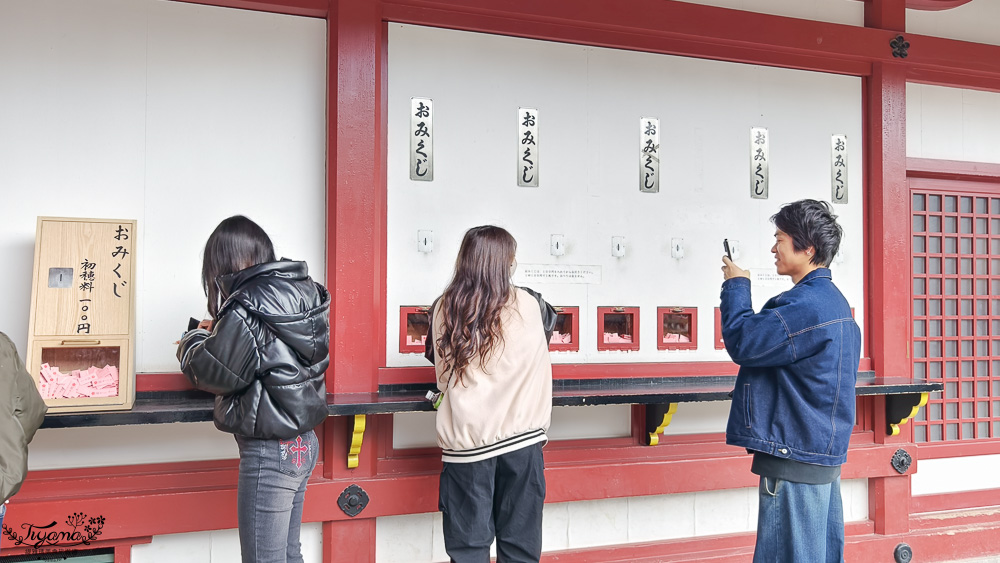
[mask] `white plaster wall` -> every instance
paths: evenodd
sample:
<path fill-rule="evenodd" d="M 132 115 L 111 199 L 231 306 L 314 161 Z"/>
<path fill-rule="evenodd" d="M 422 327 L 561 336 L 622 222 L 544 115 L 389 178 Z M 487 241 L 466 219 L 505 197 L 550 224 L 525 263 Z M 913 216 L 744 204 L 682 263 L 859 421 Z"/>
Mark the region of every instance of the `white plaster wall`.
<path fill-rule="evenodd" d="M 233 435 L 218 431 L 212 422 L 69 428 L 62 429 L 48 428 L 39 430 L 31 443 L 28 462 L 30 470 L 58 469 L 72 467 L 114 466 L 182 461 L 233 459 L 240 457 Z"/>
<path fill-rule="evenodd" d="M 664 430 L 663 435 L 668 436 L 699 434 L 724 433 L 729 413 L 731 401 L 725 401 L 678 403 L 677 410 L 673 416 L 670 423 Z M 670 443 L 668 438 L 665 443 Z"/>
<path fill-rule="evenodd" d="M 996 471 L 1000 463 L 1000 455 L 985 455 L 954 458 L 924 459 L 919 461 L 917 472 L 911 478 L 911 494 L 915 496 L 1000 488 L 1000 472 Z"/>
<path fill-rule="evenodd" d="M 8 333 L 23 353 L 27 337 L 36 218 L 40 215 L 137 218 L 136 368 L 138 372 L 177 372 L 174 343 L 190 317 L 204 315 L 206 307 L 200 285 L 201 252 L 206 238 L 222 218 L 242 212 L 259 222 L 273 239 L 280 254 L 309 261 L 313 275 L 322 282 L 325 269 L 325 21 L 156 0 L 41 0 L 0 3 L 0 155 L 0 252 L 6 265 L 0 284 L 6 302 L 0 312 L 0 329 Z"/>
<path fill-rule="evenodd" d="M 240 563 L 241 559 L 238 529 L 153 536 L 151 543 L 132 546 L 131 561 L 137 563 Z M 306 523 L 302 525 L 300 536 L 303 560 L 307 563 L 318 563 L 322 561 L 322 523 Z"/>
<path fill-rule="evenodd" d="M 757 524 L 757 487 L 740 489 L 546 504 L 543 513 L 543 548 L 545 552 L 632 543 L 657 541 L 754 531 Z M 441 513 L 380 517 L 376 522 L 376 560 L 380 563 L 416 563 L 448 561 L 443 540 Z M 868 517 L 867 480 L 844 480 L 842 487 L 845 522 L 865 521 Z"/>
<path fill-rule="evenodd" d="M 631 405 L 604 405 L 580 407 L 553 407 L 552 421 L 548 434 L 550 441 L 592 438 L 626 437 L 631 435 Z M 729 413 L 730 401 L 679 403 L 677 411 L 670 424 L 663 432 L 663 436 L 716 433 L 724 432 Z M 393 427 L 393 449 L 436 447 L 435 412 L 395 413 Z"/>
<path fill-rule="evenodd" d="M 550 441 L 576 439 L 626 437 L 631 435 L 631 405 L 602 405 L 598 406 L 564 407 L 553 407 L 551 424 L 547 434 Z M 393 449 L 436 447 L 435 412 L 420 412 L 418 413 L 399 413 L 394 415 L 393 432 Z"/>
<path fill-rule="evenodd" d="M 428 305 L 448 283 L 462 234 L 471 226 L 493 222 L 509 229 L 518 241 L 519 264 L 600 265 L 603 273 L 600 284 L 531 283 L 551 304 L 580 306 L 581 351 L 553 353 L 554 363 L 711 361 L 728 360 L 727 352 L 713 349 L 713 308 L 719 304 L 721 243 L 724 236 L 742 242 L 742 265 L 773 274 L 773 227 L 767 219 L 784 203 L 804 197 L 830 199 L 830 135 L 843 132 L 849 139 L 851 204 L 835 207 L 844 228 L 843 263 L 834 265 L 835 279 L 862 319 L 861 81 L 857 78 L 391 24 L 389 28 L 388 121 L 387 366 L 428 365 L 421 355 L 397 353 L 399 306 Z M 434 100 L 435 181 L 411 182 L 407 173 L 410 97 L 428 97 Z M 597 306 L 641 306 L 640 352 L 597 352 Z M 539 108 L 540 188 L 517 188 L 515 178 L 516 110 L 520 106 Z M 661 120 L 661 154 L 669 156 L 659 194 L 638 193 L 638 118 L 653 115 Z M 656 306 L 697 306 L 699 349 L 691 351 L 656 350 Z M 768 126 L 771 140 L 771 188 L 769 200 L 749 199 L 749 128 Z M 434 252 L 418 253 L 415 234 L 422 228 L 434 231 Z M 756 306 L 791 284 L 755 285 Z M 558 258 L 548 254 L 551 233 L 565 234 L 567 252 Z M 626 236 L 626 257 L 610 256 L 611 236 Z M 681 261 L 669 256 L 672 237 L 684 238 L 685 256 Z"/>
<path fill-rule="evenodd" d="M 190 317 L 205 315 L 205 299 L 199 284 L 203 242 L 221 219 L 239 212 L 252 217 L 271 235 L 279 254 L 308 261 L 314 277 L 323 282 L 325 269 L 325 153 L 326 23 L 322 20 L 153 0 L 34 0 L 27 2 L 0 2 L 0 201 L 0 253 L 5 265 L 0 281 L 0 327 L 25 354 L 37 215 L 137 218 L 136 368 L 138 372 L 177 372 L 174 344 Z M 237 457 L 233 440 L 207 423 L 39 431 L 31 447 L 30 468 L 37 469 Z"/>
<path fill-rule="evenodd" d="M 906 10 L 906 32 L 911 33 L 996 45 L 1000 45 L 1000 28 L 997 24 L 1000 20 L 1000 3 L 989 0 L 976 0 L 954 8 L 937 11 L 916 10 L 910 9 Z"/>
<path fill-rule="evenodd" d="M 856 0 L 683 0 L 687 3 L 716 6 L 760 13 L 792 17 L 803 19 L 862 26 L 864 22 L 864 3 Z"/>
<path fill-rule="evenodd" d="M 1000 93 L 909 83 L 906 88 L 906 99 L 907 157 L 994 163 L 1000 163 Z"/>

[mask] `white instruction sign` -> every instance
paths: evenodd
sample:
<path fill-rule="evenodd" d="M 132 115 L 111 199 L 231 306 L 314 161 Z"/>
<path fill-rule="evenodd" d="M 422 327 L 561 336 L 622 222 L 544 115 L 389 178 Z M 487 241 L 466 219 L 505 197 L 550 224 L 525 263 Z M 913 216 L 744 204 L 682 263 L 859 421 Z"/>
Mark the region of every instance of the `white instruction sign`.
<path fill-rule="evenodd" d="M 777 274 L 773 269 L 759 268 L 752 268 L 750 272 L 752 287 L 768 287 L 781 288 L 781 290 L 786 290 L 791 288 L 793 284 L 790 276 Z"/>
<path fill-rule="evenodd" d="M 590 284 L 602 284 L 602 267 L 598 265 L 570 265 L 548 264 L 518 264 L 514 276 L 515 284 L 529 285 L 533 283 L 567 283 Z"/>

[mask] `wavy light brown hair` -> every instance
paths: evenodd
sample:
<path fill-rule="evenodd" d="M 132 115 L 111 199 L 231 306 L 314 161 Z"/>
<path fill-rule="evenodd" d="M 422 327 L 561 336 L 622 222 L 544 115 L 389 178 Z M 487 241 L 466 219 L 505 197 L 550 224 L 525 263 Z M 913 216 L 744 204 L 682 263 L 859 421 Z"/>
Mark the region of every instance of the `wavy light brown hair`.
<path fill-rule="evenodd" d="M 464 370 L 476 360 L 480 366 L 503 344 L 501 312 L 513 295 L 514 287 L 511 282 L 511 270 L 516 250 L 516 242 L 510 233 L 503 228 L 489 225 L 471 228 L 465 233 L 456 261 L 454 277 L 440 298 L 440 313 L 442 317 L 442 329 L 435 342 L 436 352 L 444 363 L 444 373 L 453 375 L 454 384 L 462 383 Z"/>

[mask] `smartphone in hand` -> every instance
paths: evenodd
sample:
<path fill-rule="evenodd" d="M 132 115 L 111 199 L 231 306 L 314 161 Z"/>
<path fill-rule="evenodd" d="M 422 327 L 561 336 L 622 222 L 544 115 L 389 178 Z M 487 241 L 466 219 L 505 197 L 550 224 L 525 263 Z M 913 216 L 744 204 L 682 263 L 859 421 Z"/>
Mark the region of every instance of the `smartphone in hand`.
<path fill-rule="evenodd" d="M 190 317 L 187 329 L 189 331 L 193 330 L 197 328 L 201 321 L 198 320 L 193 317 Z"/>
<path fill-rule="evenodd" d="M 725 238 L 723 242 L 725 252 L 730 261 L 732 261 L 732 256 L 729 244 L 727 238 Z"/>

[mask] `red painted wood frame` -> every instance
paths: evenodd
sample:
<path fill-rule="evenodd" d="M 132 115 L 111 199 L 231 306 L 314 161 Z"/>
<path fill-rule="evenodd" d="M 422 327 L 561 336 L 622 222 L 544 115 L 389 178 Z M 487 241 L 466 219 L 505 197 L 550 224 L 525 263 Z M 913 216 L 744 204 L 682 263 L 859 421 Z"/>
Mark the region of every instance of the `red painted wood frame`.
<path fill-rule="evenodd" d="M 429 332 L 429 306 L 401 306 L 399 317 L 399 353 L 423 354 L 425 350 L 425 344 L 421 337 L 425 340 Z M 420 333 L 423 327 L 423 334 Z"/>
<path fill-rule="evenodd" d="M 697 350 L 697 329 L 698 307 L 657 307 L 657 350 Z M 686 335 L 689 341 L 665 341 L 669 334 L 676 334 L 680 337 Z M 669 323 L 679 323 L 683 323 L 675 327 L 667 327 Z M 683 330 L 683 326 L 687 326 L 685 332 L 672 332 L 676 330 Z"/>
<path fill-rule="evenodd" d="M 389 2 L 341 2 L 328 5 L 325 0 L 205 0 L 199 3 L 322 17 L 329 19 L 328 284 L 334 294 L 331 392 L 373 391 L 381 375 L 385 352 L 385 89 L 386 21 L 574 43 L 865 76 L 865 240 L 869 242 L 865 311 L 879 310 L 882 318 L 866 318 L 866 349 L 879 373 L 905 375 L 907 362 L 898 337 L 908 321 L 907 308 L 888 294 L 905 271 L 892 257 L 907 255 L 898 234 L 908 232 L 905 177 L 904 90 L 906 80 L 1000 91 L 1000 47 L 906 34 L 913 47 L 906 61 L 892 59 L 888 41 L 906 26 L 903 0 L 866 1 L 866 29 L 675 2 L 629 5 L 563 0 L 541 3 L 523 0 L 502 3 L 408 0 Z M 434 510 L 434 475 L 404 475 L 397 479 L 375 479 L 373 447 L 362 449 L 362 467 L 352 472 L 335 466 L 345 448 L 346 420 L 329 421 L 327 463 L 322 475 L 330 484 L 310 488 L 306 520 L 331 516 L 317 508 L 331 502 L 345 482 L 358 481 L 384 502 L 372 506 L 364 519 L 324 523 L 324 560 L 369 560 L 374 548 L 374 516 Z M 692 484 L 692 476 L 707 477 L 706 488 L 722 488 L 749 481 L 745 458 L 696 460 L 682 454 L 678 460 L 659 459 L 637 465 L 565 467 L 549 470 L 553 500 L 580 500 L 581 490 L 597 484 L 588 498 L 669 492 L 661 483 Z M 906 531 L 909 523 L 900 521 L 898 506 L 908 505 L 908 479 L 885 474 L 882 453 L 845 469 L 845 477 L 870 476 L 873 531 L 882 535 Z M 194 515 L 190 530 L 232 527 L 230 492 L 221 496 L 206 492 L 195 495 L 159 495 L 165 503 L 142 502 L 143 511 L 128 511 L 130 523 L 147 522 L 139 515 L 156 508 Z M 975 555 L 976 540 L 997 531 L 989 526 L 985 533 L 964 530 L 960 541 L 922 539 L 929 550 L 942 558 Z M 887 438 L 875 432 L 871 451 L 906 446 L 905 437 Z M 661 484 L 660 489 L 631 486 L 611 492 L 602 483 L 619 483 L 623 469 L 635 476 L 627 485 Z M 369 335 L 370 346 L 355 348 L 348 344 L 347 331 Z M 863 537 L 864 545 L 893 545 L 901 538 L 891 535 L 872 540 Z M 695 539 L 696 549 L 722 546 L 722 540 Z M 194 463 L 173 469 L 187 477 L 203 463 Z M 105 499 L 104 504 L 117 511 L 127 499 Z M 867 455 L 869 448 L 852 448 L 852 459 Z M 884 558 L 884 551 L 858 557 L 860 561 Z M 600 372 L 600 366 L 578 366 L 582 373 Z M 586 561 L 588 556 L 577 554 L 559 560 Z M 884 415 L 882 402 L 873 400 L 875 410 Z M 371 417 L 374 428 L 385 417 Z M 615 367 L 627 374 L 633 366 Z M 902 315 L 902 323 L 885 319 Z M 636 557 L 648 553 L 633 547 Z M 584 464 L 586 449 L 578 454 Z"/>
<path fill-rule="evenodd" d="M 948 180 L 921 181 L 913 178 L 910 183 L 913 204 L 912 271 L 913 324 L 912 345 L 914 377 L 943 382 L 944 392 L 933 397 L 914 422 L 915 442 L 961 442 L 1000 438 L 1000 297 L 1000 196 L 1000 185 L 993 187 L 992 193 L 947 190 Z"/>
<path fill-rule="evenodd" d="M 943 196 L 964 194 L 976 198 L 983 197 L 994 201 L 1000 193 L 1000 164 L 909 158 L 906 163 L 911 198 L 914 193 L 935 193 Z M 1000 454 L 1000 439 L 992 438 L 945 442 L 921 443 L 921 456 L 928 459 Z M 956 509 L 986 505 L 1000 493 L 988 491 L 977 491 L 977 495 L 962 493 L 935 495 L 914 498 L 914 511 Z M 990 279 L 993 280 L 993 268 L 998 261 L 993 254 L 993 249 L 987 241 Z M 998 375 L 992 370 L 996 365 L 993 358 L 988 358 L 990 373 L 989 381 L 995 381 Z M 932 397 L 931 404 L 942 408 L 947 399 L 940 397 Z M 987 406 L 988 421 L 994 423 L 996 413 L 991 406 Z M 939 213 L 929 210 L 917 214 L 943 217 L 943 211 Z M 914 428 L 928 425 L 927 420 L 915 421 Z M 927 341 L 919 334 L 914 334 L 913 341 Z M 991 338 L 996 334 L 994 326 L 987 326 Z M 994 238 L 992 222 L 986 239 Z M 997 296 L 989 287 L 990 301 Z M 989 401 L 994 398 L 991 388 Z M 969 502 L 981 502 L 977 505 L 970 505 Z M 974 219 L 974 214 L 963 214 Z M 925 413 L 921 418 L 927 419 Z M 989 353 L 994 354 L 991 347 Z"/>
<path fill-rule="evenodd" d="M 565 307 L 559 306 L 553 308 L 556 310 L 558 317 L 556 329 L 561 335 L 567 334 L 566 330 L 570 336 L 570 342 L 550 342 L 548 347 L 550 351 L 579 351 L 580 343 L 580 329 L 579 306 L 569 306 Z"/>
<path fill-rule="evenodd" d="M 640 349 L 640 320 L 639 307 L 612 307 L 597 307 L 596 329 L 597 351 L 636 351 Z M 619 342 L 608 342 L 616 337 L 623 341 Z"/>

